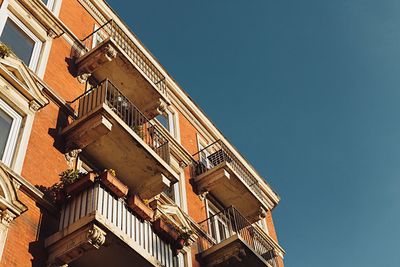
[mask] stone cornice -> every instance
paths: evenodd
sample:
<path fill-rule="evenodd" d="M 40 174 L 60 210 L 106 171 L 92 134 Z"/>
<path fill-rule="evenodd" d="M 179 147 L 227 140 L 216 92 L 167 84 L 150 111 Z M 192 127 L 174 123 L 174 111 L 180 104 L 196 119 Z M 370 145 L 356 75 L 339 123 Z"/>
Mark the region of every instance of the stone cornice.
<path fill-rule="evenodd" d="M 56 38 L 60 36 L 65 32 L 65 28 L 61 21 L 55 16 L 53 14 L 46 6 L 41 0 L 18 0 L 37 20 L 46 28 L 48 36 L 53 37 L 51 38 Z"/>
<path fill-rule="evenodd" d="M 14 90 L 18 90 L 18 92 L 26 98 L 32 111 L 37 111 L 49 103 L 48 99 L 44 96 L 42 91 L 36 82 L 35 78 L 32 75 L 33 72 L 19 59 L 13 54 L 3 59 L 0 59 L 0 74 L 11 86 Z"/>
<path fill-rule="evenodd" d="M 20 188 L 20 190 L 33 199 L 39 204 L 43 207 L 45 208 L 53 214 L 58 214 L 58 209 L 51 203 L 44 198 L 44 194 L 37 188 L 23 177 L 19 175 L 12 170 L 1 162 L 0 163 L 0 168 L 1 168 L 6 171 L 14 183 L 18 184 Z"/>

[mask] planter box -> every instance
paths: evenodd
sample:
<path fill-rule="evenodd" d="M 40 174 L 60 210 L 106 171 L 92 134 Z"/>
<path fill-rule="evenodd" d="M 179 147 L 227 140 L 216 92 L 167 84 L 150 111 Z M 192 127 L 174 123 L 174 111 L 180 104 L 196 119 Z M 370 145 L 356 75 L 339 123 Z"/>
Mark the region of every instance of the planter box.
<path fill-rule="evenodd" d="M 140 197 L 136 195 L 132 195 L 128 200 L 128 205 L 141 219 L 149 221 L 153 218 L 154 212 L 151 208 L 146 205 L 140 198 Z"/>
<path fill-rule="evenodd" d="M 71 184 L 67 185 L 66 184 L 65 190 L 66 194 L 71 196 L 83 190 L 94 183 L 95 181 L 96 176 L 95 173 L 89 173 L 84 176 L 80 178 Z"/>
<path fill-rule="evenodd" d="M 161 219 L 157 219 L 153 224 L 154 230 L 158 235 L 166 241 L 170 243 L 170 244 L 174 244 L 179 237 L 180 236 L 178 232 L 171 226 Z"/>
<path fill-rule="evenodd" d="M 124 184 L 117 178 L 110 173 L 110 172 L 107 171 L 102 173 L 99 177 L 103 185 L 104 185 L 115 195 L 119 198 L 125 197 L 128 194 L 129 188 Z"/>

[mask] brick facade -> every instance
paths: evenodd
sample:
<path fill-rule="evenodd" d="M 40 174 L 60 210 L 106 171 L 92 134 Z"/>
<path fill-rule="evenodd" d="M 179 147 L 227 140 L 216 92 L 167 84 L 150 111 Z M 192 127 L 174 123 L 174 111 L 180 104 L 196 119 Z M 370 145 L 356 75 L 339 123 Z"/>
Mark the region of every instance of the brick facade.
<path fill-rule="evenodd" d="M 35 113 L 22 170 L 20 174 L 31 186 L 43 186 L 48 187 L 58 182 L 60 173 L 69 167 L 65 157 L 65 142 L 60 133 L 71 121 L 64 106 L 51 98 L 49 104 Z M 86 85 L 78 81 L 76 77 L 77 71 L 74 61 L 73 54 L 74 48 L 71 42 L 74 36 L 80 40 L 92 33 L 96 22 L 92 15 L 87 11 L 81 3 L 86 1 L 70 0 L 63 0 L 60 7 L 59 18 L 68 29 L 70 33 L 66 31 L 63 36 L 51 40 L 51 46 L 42 80 L 62 101 L 69 101 L 77 97 L 85 91 Z M 0 263 L 0 267 L 37 267 L 46 265 L 48 255 L 44 245 L 44 240 L 50 235 L 56 232 L 59 218 L 57 213 L 51 211 L 31 195 L 18 189 L 19 200 L 27 206 L 27 211 L 15 219 L 10 224 L 2 257 Z M 207 215 L 205 201 L 195 192 L 191 179 L 191 171 L 190 166 L 184 169 L 188 214 L 195 223 L 206 219 Z M 198 150 L 198 138 L 200 132 L 184 114 L 177 112 L 182 147 L 191 155 L 195 154 Z M 266 220 L 270 237 L 278 243 L 271 212 L 267 212 Z M 202 266 L 196 259 L 197 252 L 194 244 L 191 250 L 192 260 L 189 266 Z M 283 267 L 283 260 L 278 256 L 279 267 Z M 0 0 L 0 5 L 9 2 Z"/>

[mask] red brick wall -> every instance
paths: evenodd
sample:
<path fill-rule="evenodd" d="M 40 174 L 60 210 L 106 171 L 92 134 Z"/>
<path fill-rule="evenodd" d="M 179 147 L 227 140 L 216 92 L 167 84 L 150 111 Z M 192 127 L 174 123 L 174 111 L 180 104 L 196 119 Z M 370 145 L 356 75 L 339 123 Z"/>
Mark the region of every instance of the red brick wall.
<path fill-rule="evenodd" d="M 9 229 L 5 246 L 0 264 L 0 267 L 37 267 L 46 266 L 46 253 L 44 247 L 43 240 L 39 241 L 38 232 L 43 216 L 39 208 L 31 198 L 22 193 L 19 193 L 19 198 L 28 208 L 28 210 L 20 216 L 11 222 Z"/>
<path fill-rule="evenodd" d="M 278 242 L 277 235 L 275 229 L 273 220 L 272 215 L 272 214 L 269 210 L 267 213 L 266 219 L 268 230 L 269 235 L 277 242 Z"/>
<path fill-rule="evenodd" d="M 62 8 L 61 6 L 59 17 L 72 32 L 80 39 L 84 38 L 93 32 L 95 21 L 93 18 L 83 7 L 77 0 L 63 0 L 62 3 Z"/>
<path fill-rule="evenodd" d="M 267 213 L 266 219 L 268 230 L 269 235 L 278 243 L 278 240 L 276 232 L 274 225 L 272 214 L 271 210 L 270 212 L 269 210 Z M 279 267 L 283 267 L 284 266 L 282 258 L 278 257 L 277 256 L 278 261 L 278 265 Z"/>
<path fill-rule="evenodd" d="M 66 118 L 55 103 L 51 103 L 35 115 L 35 116 L 21 175 L 34 185 L 50 186 L 59 180 L 58 174 L 67 168 L 67 163 L 59 143 L 59 131 L 61 127 L 65 127 Z M 50 234 L 56 227 L 56 218 L 44 215 L 33 199 L 19 192 L 20 200 L 29 208 L 26 212 L 12 222 L 10 226 L 2 258 L 0 263 L 0 267 L 41 267 L 46 265 L 47 256 L 43 244 L 46 235 Z M 45 82 L 51 87 L 63 98 L 67 100 L 72 100 L 84 91 L 84 85 L 79 83 L 73 75 L 71 56 L 71 45 L 61 36 L 53 41 L 44 77 Z M 60 13 L 60 19 L 81 39 L 93 31 L 94 20 L 76 0 L 63 0 Z M 41 225 L 46 226 L 40 230 Z M 39 239 L 39 234 L 44 236 Z"/>
<path fill-rule="evenodd" d="M 200 200 L 199 196 L 194 192 L 189 180 L 191 178 L 190 169 L 189 167 L 185 169 L 186 185 L 187 198 L 188 208 L 188 214 L 192 217 L 194 221 L 199 222 L 206 219 L 206 214 L 205 205 L 204 201 Z M 197 132 L 193 125 L 186 119 L 183 115 L 179 114 L 179 124 L 180 128 L 181 142 L 182 146 L 186 148 L 190 154 L 194 154 L 198 151 L 197 138 Z M 200 267 L 200 264 L 196 261 L 196 257 L 197 251 L 192 248 L 192 255 L 193 267 Z"/>

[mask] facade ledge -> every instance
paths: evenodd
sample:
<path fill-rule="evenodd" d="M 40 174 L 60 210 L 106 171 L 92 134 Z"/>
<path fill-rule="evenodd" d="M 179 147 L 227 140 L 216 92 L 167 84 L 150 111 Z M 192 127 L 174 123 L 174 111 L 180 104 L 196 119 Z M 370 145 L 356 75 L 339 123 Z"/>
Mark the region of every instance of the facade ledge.
<path fill-rule="evenodd" d="M 10 82 L 11 87 L 17 89 L 21 95 L 25 97 L 29 103 L 29 108 L 35 112 L 47 105 L 49 101 L 44 95 L 41 89 L 36 81 L 35 77 L 31 75 L 31 71 L 23 64 L 21 60 L 14 55 L 10 55 L 4 59 L 0 59 L 0 74 L 9 84 Z M 5 89 L 10 89 L 5 83 L 4 85 Z"/>
<path fill-rule="evenodd" d="M 46 28 L 48 36 L 52 38 L 56 38 L 61 36 L 65 32 L 63 23 L 46 7 L 42 0 L 19 0 L 24 7 Z"/>

